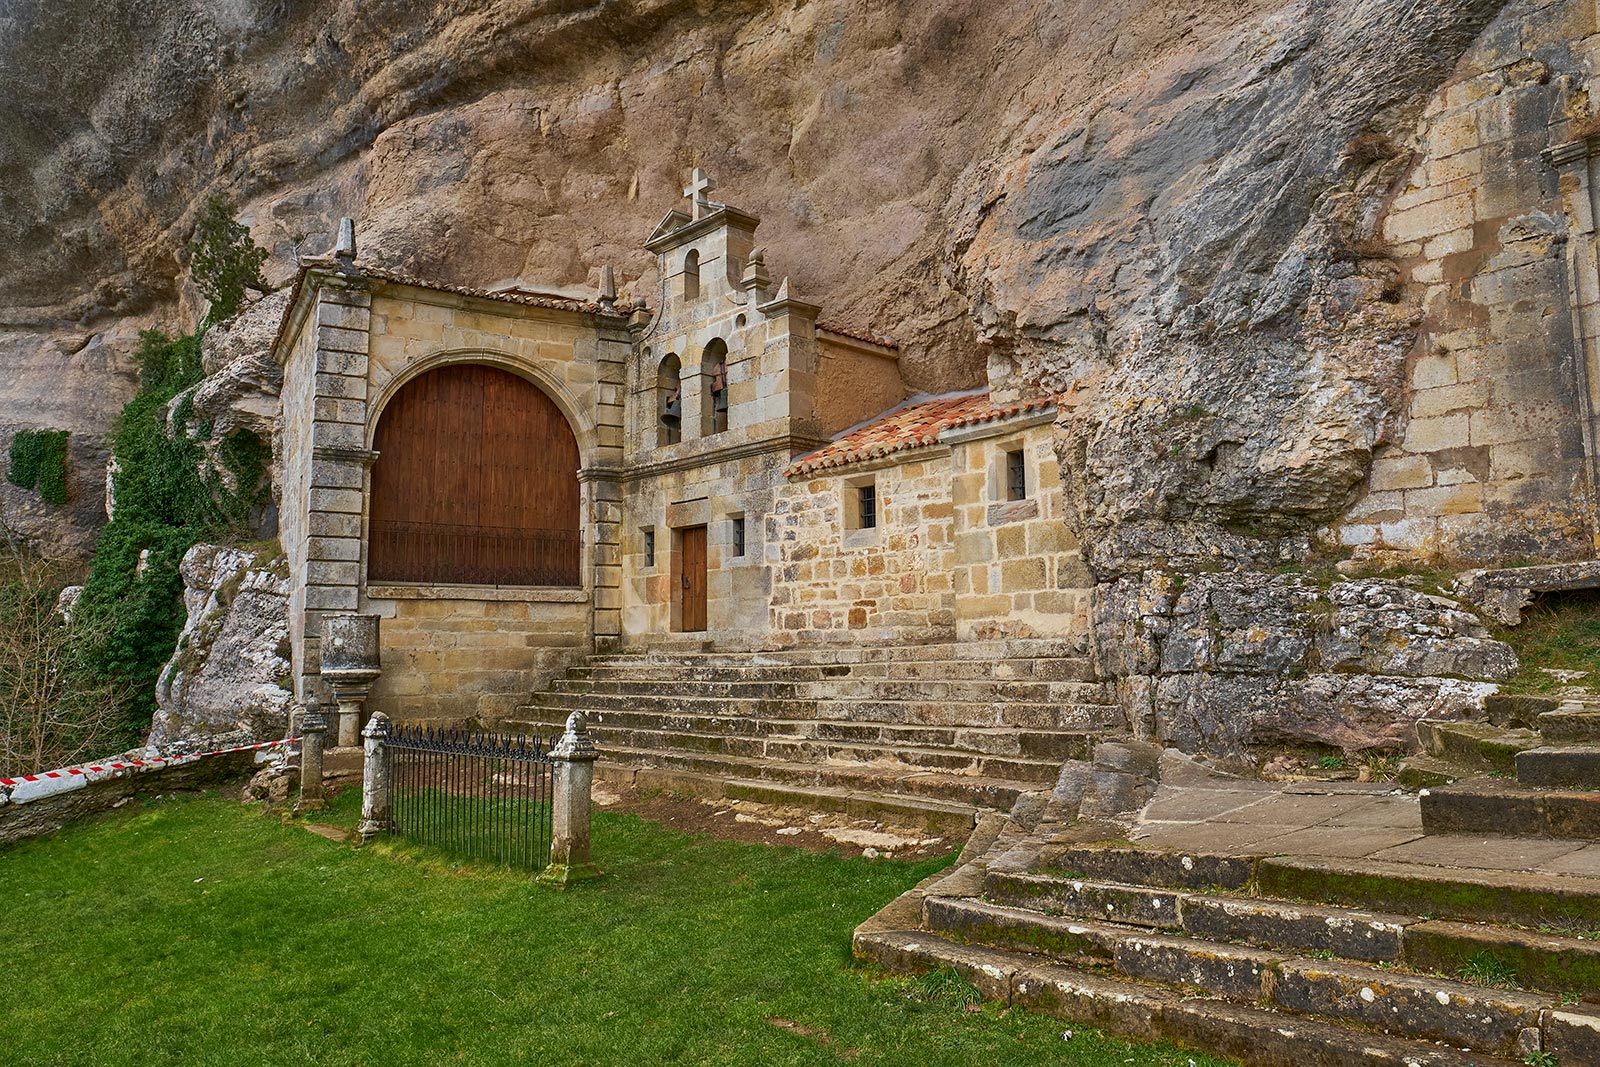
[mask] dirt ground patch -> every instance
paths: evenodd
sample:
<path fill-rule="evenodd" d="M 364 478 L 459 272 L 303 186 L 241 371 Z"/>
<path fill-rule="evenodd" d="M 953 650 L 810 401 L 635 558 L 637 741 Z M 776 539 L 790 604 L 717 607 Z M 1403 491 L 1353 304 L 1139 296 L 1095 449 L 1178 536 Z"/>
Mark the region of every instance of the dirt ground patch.
<path fill-rule="evenodd" d="M 664 790 L 614 786 L 608 783 L 594 786 L 593 803 L 608 810 L 627 812 L 668 827 L 738 841 L 800 848 L 812 852 L 911 860 L 920 860 L 956 852 L 964 842 L 964 835 L 913 827 L 895 826 L 868 818 L 854 818 L 844 814 L 775 806 L 742 800 L 712 799 Z"/>

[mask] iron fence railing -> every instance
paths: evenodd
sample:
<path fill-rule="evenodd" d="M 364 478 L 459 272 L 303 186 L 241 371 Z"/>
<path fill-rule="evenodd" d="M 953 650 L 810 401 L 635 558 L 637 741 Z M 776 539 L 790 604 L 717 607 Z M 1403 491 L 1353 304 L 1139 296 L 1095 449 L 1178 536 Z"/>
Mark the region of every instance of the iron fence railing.
<path fill-rule="evenodd" d="M 372 520 L 370 528 L 369 581 L 572 587 L 580 585 L 581 537 L 577 530 L 547 530 L 383 520 Z"/>
<path fill-rule="evenodd" d="M 549 863 L 552 833 L 553 763 L 545 742 L 520 736 L 398 727 L 383 742 L 389 782 L 389 832 L 476 859 L 539 871 Z"/>

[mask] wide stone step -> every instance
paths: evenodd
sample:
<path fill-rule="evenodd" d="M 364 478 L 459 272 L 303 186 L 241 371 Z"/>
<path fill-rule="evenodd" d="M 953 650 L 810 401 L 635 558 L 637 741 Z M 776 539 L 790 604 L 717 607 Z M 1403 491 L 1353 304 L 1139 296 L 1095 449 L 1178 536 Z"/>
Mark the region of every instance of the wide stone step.
<path fill-rule="evenodd" d="M 717 715 L 694 715 L 632 710 L 599 712 L 590 722 L 591 731 L 603 740 L 614 731 L 656 731 L 721 735 L 731 737 L 813 740 L 890 747 L 906 746 L 955 749 L 983 755 L 1014 756 L 1059 762 L 1086 756 L 1102 735 L 1097 731 L 1051 730 L 1024 730 L 1012 727 L 964 727 L 908 726 L 868 722 L 860 723 L 810 719 L 767 719 Z M 564 725 L 566 711 L 527 706 L 505 724 L 509 728 L 546 732 Z"/>
<path fill-rule="evenodd" d="M 1454 976 L 1470 970 L 1487 953 L 1525 989 L 1600 995 L 1600 941 L 1500 927 L 1324 905 L 1266 899 L 1240 894 L 1217 893 L 1216 881 L 1238 881 L 1230 868 L 1221 879 L 1194 878 L 1198 892 L 1109 882 L 1085 883 L 1069 894 L 1044 888 L 1042 879 L 1075 882 L 1057 875 L 989 873 L 985 893 L 1009 905 L 1026 904 L 1028 920 L 1007 947 L 1029 946 L 1086 959 L 1108 956 L 1107 933 L 1143 926 L 1177 931 L 1207 942 L 1249 946 L 1282 954 L 1335 957 L 1353 962 L 1398 963 L 1416 971 Z M 1112 918 L 1125 925 L 1081 929 L 1084 923 Z M 1209 857 L 1193 856 L 1195 871 L 1205 868 Z"/>
<path fill-rule="evenodd" d="M 1456 833 L 1541 836 L 1594 840 L 1600 837 L 1600 792 L 1542 788 L 1503 778 L 1474 778 L 1427 790 L 1421 796 L 1421 809 L 1424 831 L 1430 834 Z"/>
<path fill-rule="evenodd" d="M 991 999 L 1050 1013 L 1142 1040 L 1167 1039 L 1220 1055 L 1238 1058 L 1255 1067 L 1509 1067 L 1515 1061 L 1356 1028 L 1321 1019 L 1205 996 L 1185 996 L 1171 989 L 1056 964 L 1038 956 L 964 944 L 924 931 L 889 931 L 858 929 L 852 946 L 856 955 L 898 973 L 916 973 L 943 967 L 953 967 Z"/>
<path fill-rule="evenodd" d="M 1119 708 L 1108 704 L 984 702 L 894 701 L 810 701 L 750 698 L 683 697 L 606 694 L 542 693 L 535 703 L 518 708 L 517 718 L 527 718 L 535 706 L 546 712 L 587 712 L 649 711 L 667 714 L 714 715 L 795 720 L 804 719 L 913 725 L 1071 730 L 1120 728 L 1124 721 Z"/>
<path fill-rule="evenodd" d="M 1518 753 L 1516 759 L 1516 775 L 1519 783 L 1526 786 L 1554 788 L 1571 788 L 1600 791 L 1600 746 L 1589 744 L 1569 744 L 1528 749 Z"/>
<path fill-rule="evenodd" d="M 960 775 L 885 764 L 835 764 L 799 763 L 723 755 L 610 746 L 604 750 L 605 759 L 623 765 L 667 768 L 732 779 L 770 781 L 796 785 L 840 788 L 879 793 L 929 797 L 993 809 L 1009 810 L 1021 793 L 1038 787 L 1036 783 L 971 775 Z"/>
<path fill-rule="evenodd" d="M 1552 996 L 1489 988 L 1428 974 L 1412 974 L 1343 959 L 1331 960 L 1195 936 L 1178 936 L 1093 920 L 1067 919 L 968 898 L 929 897 L 924 902 L 924 928 L 969 944 L 1047 955 L 1053 961 L 1109 967 L 1127 977 L 1249 1004 L 1270 1004 L 1286 1011 L 1351 1021 L 1403 1036 L 1437 1040 L 1488 1052 L 1513 1052 L 1523 1031 L 1540 1027 L 1544 1012 L 1557 1006 Z M 1196 904 L 1197 896 L 1184 897 L 1183 911 Z"/>
<path fill-rule="evenodd" d="M 900 700 L 953 702 L 1106 703 L 1106 692 L 1101 684 L 1080 682 L 1030 682 L 1001 680 L 953 681 L 826 680 L 802 682 L 783 680 L 749 680 L 729 681 L 701 678 L 666 681 L 619 678 L 602 679 L 558 679 L 549 687 L 552 692 L 586 694 L 734 698 L 776 698 L 806 700 Z"/>
<path fill-rule="evenodd" d="M 897 746 L 890 750 L 879 744 L 863 745 L 817 740 L 739 736 L 668 731 L 606 729 L 595 733 L 602 755 L 617 747 L 635 750 L 676 751 L 793 762 L 832 762 L 863 764 L 891 763 L 909 768 L 1044 784 L 1053 783 L 1059 775 L 1060 760 L 1038 761 L 968 752 L 956 749 Z M 1093 743 L 1084 741 L 1083 751 L 1085 755 Z"/>
<path fill-rule="evenodd" d="M 1547 741 L 1558 744 L 1593 742 L 1600 742 L 1600 709 L 1588 706 L 1579 705 L 1571 708 L 1564 707 L 1542 713 L 1537 718 L 1537 728 Z"/>
<path fill-rule="evenodd" d="M 1377 860 L 1291 857 L 1268 857 L 1257 861 L 1255 889 L 1260 895 L 1293 900 L 1308 900 L 1377 912 L 1501 924 L 1527 928 L 1600 929 L 1600 878 L 1513 871 L 1470 870 Z"/>
<path fill-rule="evenodd" d="M 755 656 L 739 659 L 729 657 L 708 661 L 645 659 L 626 662 L 592 661 L 580 669 L 596 680 L 626 679 L 668 681 L 702 678 L 715 681 L 746 681 L 777 680 L 801 682 L 836 679 L 909 681 L 936 680 L 1065 681 L 1093 682 L 1096 678 L 1095 666 L 1089 659 L 1012 659 L 878 660 L 850 663 L 829 663 L 773 662 Z"/>
<path fill-rule="evenodd" d="M 1034 871 L 989 871 L 986 892 L 999 899 L 996 889 L 1007 878 L 1014 882 L 1007 903 L 1054 902 L 1059 912 L 1068 900 L 1050 886 L 1055 883 L 1082 883 L 1119 892 L 1178 898 L 1180 914 L 1186 900 L 1207 908 L 1214 902 L 1229 906 L 1289 905 L 1319 922 L 1335 919 L 1408 925 L 1407 916 L 1425 916 L 1430 919 L 1493 923 L 1529 929 L 1600 930 L 1600 878 L 1563 874 L 1457 868 L 1381 860 L 1229 855 L 1104 845 L 1047 846 L 1040 851 Z M 1143 924 L 1187 928 L 1181 916 L 1171 920 L 1171 903 L 1133 912 L 1153 916 Z M 1294 935 L 1256 943 L 1312 951 L 1334 947 Z M 1081 896 L 1090 909 L 1071 913 L 1105 919 L 1108 894 Z M 1474 837 L 1471 844 L 1488 850 L 1516 844 L 1514 839 Z M 1212 920 L 1191 932 L 1231 940 Z"/>
<path fill-rule="evenodd" d="M 1484 771 L 1514 771 L 1517 752 L 1544 744 L 1543 738 L 1533 730 L 1498 727 L 1488 723 L 1423 719 L 1417 723 L 1418 738 L 1429 754 L 1452 763 Z"/>
<path fill-rule="evenodd" d="M 732 651 L 684 648 L 675 650 L 655 648 L 639 653 L 624 652 L 594 657 L 599 662 L 630 662 L 657 660 L 679 662 L 737 662 L 753 659 L 774 663 L 807 663 L 811 664 L 922 660 L 1078 659 L 1084 659 L 1082 641 L 1074 639 L 1029 638 L 1008 639 L 964 642 L 940 641 L 912 644 L 863 645 L 859 644 L 815 645 L 769 650 Z"/>

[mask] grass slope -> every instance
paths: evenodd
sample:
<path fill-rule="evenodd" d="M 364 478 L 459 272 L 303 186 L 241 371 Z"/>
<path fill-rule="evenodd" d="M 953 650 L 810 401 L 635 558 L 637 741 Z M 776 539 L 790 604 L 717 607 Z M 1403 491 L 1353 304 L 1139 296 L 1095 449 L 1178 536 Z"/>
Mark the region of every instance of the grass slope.
<path fill-rule="evenodd" d="M 534 887 L 523 873 L 462 866 L 435 853 L 388 844 L 353 850 L 217 797 L 157 800 L 0 854 L 0 940 L 7 958 L 0 1041 L 9 1061 L 36 1064 L 639 1064 L 884 1065 L 1056 1064 L 1185 1067 L 1219 1062 L 1185 1052 L 1134 1045 L 1077 1027 L 1066 1042 L 1061 1020 L 994 1007 L 963 1012 L 949 979 L 873 981 L 852 967 L 847 950 L 852 926 L 939 866 L 840 858 L 684 835 L 628 816 L 599 812 L 594 832 L 607 879 L 563 894 Z M 353 796 L 345 795 L 334 816 L 351 821 Z"/>

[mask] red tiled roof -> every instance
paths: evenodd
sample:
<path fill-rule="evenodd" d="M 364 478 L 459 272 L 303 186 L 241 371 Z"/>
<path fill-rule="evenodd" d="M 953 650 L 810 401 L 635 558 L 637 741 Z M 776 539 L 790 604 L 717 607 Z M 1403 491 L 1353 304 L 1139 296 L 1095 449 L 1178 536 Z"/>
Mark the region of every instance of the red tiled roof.
<path fill-rule="evenodd" d="M 844 434 L 822 448 L 795 460 L 784 473 L 790 477 L 849 465 L 937 443 L 944 431 L 957 427 L 978 424 L 1029 412 L 1043 411 L 1054 404 L 1047 397 L 996 406 L 985 390 L 961 395 L 939 397 L 913 403 L 892 411 L 872 422 Z"/>
<path fill-rule="evenodd" d="M 832 333 L 862 341 L 882 347 L 898 350 L 899 346 L 898 342 L 892 337 L 885 335 L 876 336 L 850 329 L 831 323 L 817 322 L 816 329 Z"/>

